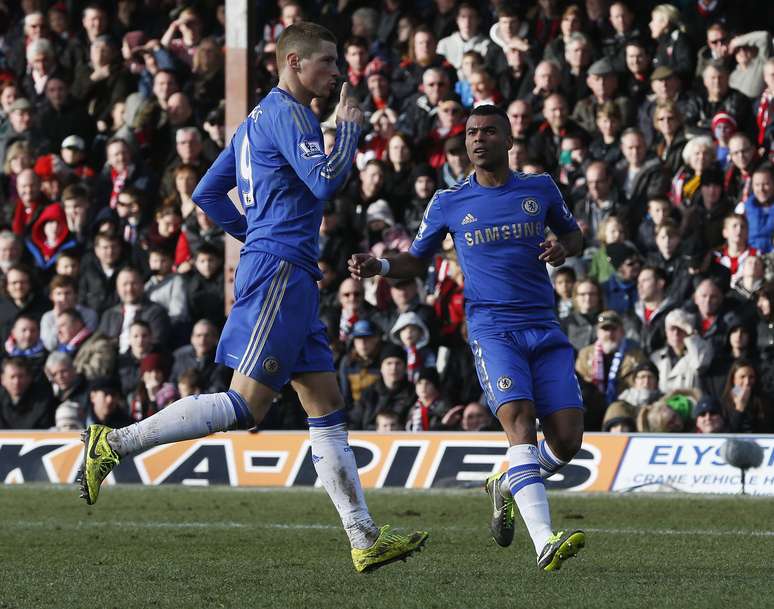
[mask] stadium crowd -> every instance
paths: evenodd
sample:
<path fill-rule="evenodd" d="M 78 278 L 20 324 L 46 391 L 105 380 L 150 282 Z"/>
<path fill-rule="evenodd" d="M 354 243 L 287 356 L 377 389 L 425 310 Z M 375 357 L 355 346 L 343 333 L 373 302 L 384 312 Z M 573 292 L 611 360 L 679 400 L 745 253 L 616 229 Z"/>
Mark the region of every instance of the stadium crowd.
<path fill-rule="evenodd" d="M 774 5 L 748 0 L 697 0 L 678 3 L 537 0 L 480 2 L 375 0 L 260 3 L 256 102 L 277 82 L 275 42 L 285 26 L 303 18 L 324 24 L 338 35 L 342 71 L 365 109 L 366 121 L 350 181 L 325 207 L 320 233 L 320 313 L 328 329 L 351 429 L 488 431 L 499 427 L 485 404 L 466 337 L 462 275 L 449 237 L 421 281 L 385 279 L 358 282 L 348 277 L 346 260 L 353 252 L 370 251 L 380 256 L 408 248 L 434 191 L 454 185 L 472 171 L 463 140 L 466 111 L 481 104 L 499 104 L 508 114 L 514 141 L 509 160 L 514 171 L 552 174 L 586 237 L 584 254 L 552 272 L 559 320 L 577 352 L 576 368 L 586 407 L 586 430 L 678 432 L 774 432 L 774 48 Z M 113 3 L 24 1 L 0 3 L 0 335 L 0 429 L 80 429 L 94 422 L 120 427 L 149 415 L 183 395 L 227 390 L 231 371 L 213 360 L 224 317 L 224 234 L 190 199 L 195 184 L 226 143 L 224 123 L 224 3 L 216 0 L 198 2 L 122 0 Z M 304 429 L 305 416 L 292 389 L 283 390 L 260 429 Z M 327 153 L 335 135 L 332 100 L 315 100 Z M 461 228 L 475 244 L 507 237 L 472 226 Z"/>

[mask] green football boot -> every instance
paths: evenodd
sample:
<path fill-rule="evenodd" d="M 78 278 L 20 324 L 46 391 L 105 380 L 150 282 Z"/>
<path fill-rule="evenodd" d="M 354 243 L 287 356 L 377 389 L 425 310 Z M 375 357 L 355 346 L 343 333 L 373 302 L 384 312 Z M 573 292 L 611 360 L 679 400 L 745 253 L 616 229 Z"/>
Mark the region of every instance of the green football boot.
<path fill-rule="evenodd" d="M 81 434 L 81 439 L 84 443 L 84 454 L 83 463 L 77 479 L 81 484 L 81 498 L 85 499 L 88 505 L 93 505 L 97 500 L 102 482 L 119 462 L 121 457 L 110 447 L 107 441 L 107 434 L 113 429 L 104 425 L 92 424 Z"/>
<path fill-rule="evenodd" d="M 585 546 L 586 540 L 586 536 L 584 532 L 579 530 L 569 532 L 565 531 L 559 531 L 550 537 L 547 542 L 538 558 L 538 568 L 545 571 L 558 571 L 561 567 L 564 561 L 577 555 L 580 550 Z"/>
<path fill-rule="evenodd" d="M 429 533 L 422 531 L 417 531 L 408 535 L 404 535 L 392 532 L 390 525 L 385 525 L 380 529 L 380 533 L 376 541 L 371 547 L 363 549 L 352 548 L 351 553 L 354 566 L 357 572 L 371 571 L 398 560 L 404 560 L 409 556 L 421 549 L 428 539 Z"/>

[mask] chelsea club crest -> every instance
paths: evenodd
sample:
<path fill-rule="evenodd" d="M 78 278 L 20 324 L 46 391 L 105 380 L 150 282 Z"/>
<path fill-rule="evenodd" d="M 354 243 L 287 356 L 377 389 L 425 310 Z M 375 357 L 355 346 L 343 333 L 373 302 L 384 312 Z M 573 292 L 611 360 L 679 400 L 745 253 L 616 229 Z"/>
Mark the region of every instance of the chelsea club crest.
<path fill-rule="evenodd" d="M 540 206 L 536 199 L 532 198 L 528 198 L 523 201 L 522 206 L 524 212 L 528 214 L 533 216 L 538 214 L 540 210 Z"/>

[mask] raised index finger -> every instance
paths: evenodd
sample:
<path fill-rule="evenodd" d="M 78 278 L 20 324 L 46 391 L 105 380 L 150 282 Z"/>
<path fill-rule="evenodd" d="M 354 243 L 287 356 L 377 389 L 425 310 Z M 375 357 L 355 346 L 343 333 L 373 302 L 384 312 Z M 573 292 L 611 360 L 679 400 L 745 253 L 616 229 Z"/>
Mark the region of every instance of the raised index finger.
<path fill-rule="evenodd" d="M 343 106 L 344 105 L 349 96 L 349 83 L 345 81 L 342 86 L 340 94 L 340 102 Z"/>

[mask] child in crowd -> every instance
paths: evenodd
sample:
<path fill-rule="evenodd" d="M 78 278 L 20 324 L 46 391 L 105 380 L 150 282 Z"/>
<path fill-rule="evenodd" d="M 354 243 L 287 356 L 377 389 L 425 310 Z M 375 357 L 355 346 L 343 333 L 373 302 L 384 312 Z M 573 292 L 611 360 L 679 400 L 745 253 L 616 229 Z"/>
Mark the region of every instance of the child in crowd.
<path fill-rule="evenodd" d="M 436 356 L 434 352 L 428 345 L 430 336 L 428 328 L 419 316 L 411 310 L 400 315 L 390 331 L 390 336 L 395 343 L 403 347 L 407 355 L 407 373 L 410 381 L 415 382 L 419 377 L 419 373 L 422 368 L 436 366 Z"/>
<path fill-rule="evenodd" d="M 406 429 L 413 432 L 443 429 L 442 421 L 444 416 L 450 409 L 449 405 L 442 397 L 440 391 L 440 381 L 437 369 L 426 367 L 419 371 L 415 385 L 417 400 L 410 409 L 407 416 Z"/>

